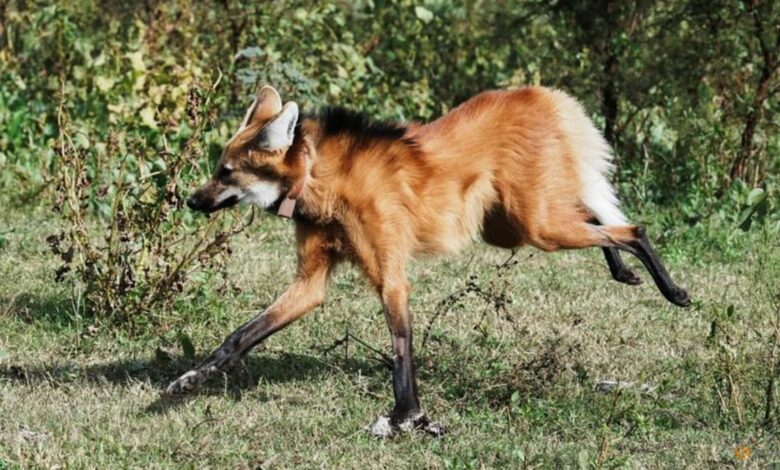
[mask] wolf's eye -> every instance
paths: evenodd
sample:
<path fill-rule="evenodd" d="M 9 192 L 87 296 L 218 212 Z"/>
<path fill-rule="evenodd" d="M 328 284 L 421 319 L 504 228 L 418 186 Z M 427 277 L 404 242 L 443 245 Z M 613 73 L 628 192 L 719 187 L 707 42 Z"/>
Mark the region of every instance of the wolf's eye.
<path fill-rule="evenodd" d="M 229 177 L 233 171 L 233 169 L 229 167 L 225 166 L 223 166 L 219 171 L 217 177 L 220 179 L 225 179 Z"/>

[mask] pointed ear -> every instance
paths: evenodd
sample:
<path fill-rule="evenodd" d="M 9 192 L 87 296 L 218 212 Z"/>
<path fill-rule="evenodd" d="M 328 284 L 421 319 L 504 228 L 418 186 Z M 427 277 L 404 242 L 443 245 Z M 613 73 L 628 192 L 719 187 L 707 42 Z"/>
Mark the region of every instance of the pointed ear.
<path fill-rule="evenodd" d="M 272 87 L 267 85 L 262 87 L 254 101 L 247 111 L 244 119 L 240 127 L 240 130 L 245 128 L 252 124 L 264 122 L 276 115 L 282 110 L 282 102 L 279 93 Z"/>
<path fill-rule="evenodd" d="M 272 151 L 279 150 L 290 146 L 293 142 L 295 127 L 298 120 L 298 107 L 296 103 L 292 102 L 288 102 L 280 114 L 272 121 L 265 126 L 261 132 L 259 140 L 261 149 Z"/>

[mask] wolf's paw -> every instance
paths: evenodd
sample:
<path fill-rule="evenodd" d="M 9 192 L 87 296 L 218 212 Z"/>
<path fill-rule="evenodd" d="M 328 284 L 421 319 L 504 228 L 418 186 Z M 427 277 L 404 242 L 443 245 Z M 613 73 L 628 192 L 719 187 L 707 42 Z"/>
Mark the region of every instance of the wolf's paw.
<path fill-rule="evenodd" d="M 415 430 L 421 431 L 434 437 L 440 437 L 446 434 L 446 429 L 439 423 L 429 421 L 425 414 L 421 413 L 409 417 L 399 422 L 394 422 L 389 416 L 381 416 L 373 423 L 365 428 L 371 435 L 381 438 L 391 438 L 402 432 L 407 432 Z"/>
<path fill-rule="evenodd" d="M 206 380 L 207 376 L 201 369 L 193 369 L 184 374 L 174 381 L 170 383 L 166 389 L 165 393 L 169 395 L 175 395 L 189 392 L 195 389 Z"/>
<path fill-rule="evenodd" d="M 391 422 L 390 418 L 386 416 L 380 416 L 372 424 L 368 425 L 365 429 L 368 433 L 376 437 L 383 438 L 390 438 L 396 435 L 398 430 Z"/>
<path fill-rule="evenodd" d="M 668 300 L 677 305 L 683 307 L 687 307 L 691 305 L 691 301 L 690 297 L 688 293 L 685 289 L 678 287 L 672 291 L 668 297 Z"/>
<path fill-rule="evenodd" d="M 642 284 L 642 281 L 638 274 L 632 269 L 626 268 L 615 273 L 613 277 L 616 281 L 630 285 L 637 285 Z"/>

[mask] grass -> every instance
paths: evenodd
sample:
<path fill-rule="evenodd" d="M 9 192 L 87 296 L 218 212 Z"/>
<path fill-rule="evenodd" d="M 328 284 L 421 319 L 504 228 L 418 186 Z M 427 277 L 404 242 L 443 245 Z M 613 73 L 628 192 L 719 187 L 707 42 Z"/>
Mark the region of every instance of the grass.
<path fill-rule="evenodd" d="M 0 229 L 6 242 L 0 246 L 0 469 L 22 467 L 111 467 L 328 468 L 665 467 L 780 466 L 778 386 L 767 393 L 767 385 L 777 372 L 780 313 L 774 297 L 780 278 L 780 252 L 776 238 L 743 237 L 734 242 L 735 255 L 687 250 L 668 240 L 664 250 L 673 276 L 692 293 L 696 305 L 682 310 L 665 302 L 643 270 L 646 283 L 636 288 L 614 283 L 598 250 L 547 254 L 525 249 L 518 252 L 509 268 L 499 268 L 510 254 L 478 243 L 457 257 L 418 261 L 411 270 L 420 397 L 430 417 L 444 423 L 451 432 L 440 440 L 412 433 L 387 441 L 373 439 L 361 429 L 392 406 L 390 374 L 376 350 L 389 350 L 389 338 L 378 302 L 355 270 L 343 268 L 334 279 L 326 305 L 272 338 L 250 355 L 242 369 L 212 382 L 197 394 L 176 400 L 160 398 L 162 388 L 282 291 L 294 268 L 291 227 L 287 221 L 265 215 L 235 241 L 230 271 L 237 289 L 220 296 L 206 291 L 193 293 L 173 312 L 149 312 L 153 320 L 119 328 L 81 316 L 77 295 L 52 280 L 56 263 L 43 241 L 57 223 L 43 209 L 5 212 Z M 192 338 L 197 358 L 182 354 L 179 337 Z M 602 391 L 605 381 L 619 382 L 609 391 Z"/>

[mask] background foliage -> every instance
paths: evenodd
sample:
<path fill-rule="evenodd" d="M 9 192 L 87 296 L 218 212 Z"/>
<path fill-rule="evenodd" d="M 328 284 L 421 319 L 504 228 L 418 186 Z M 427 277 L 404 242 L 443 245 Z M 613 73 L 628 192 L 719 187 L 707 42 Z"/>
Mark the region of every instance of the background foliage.
<path fill-rule="evenodd" d="M 0 281 L 0 467 L 67 467 L 366 468 L 451 468 L 778 467 L 780 442 L 780 187 L 780 2 L 765 0 L 518 0 L 190 1 L 0 0 Z M 213 381 L 200 394 L 180 401 L 161 399 L 159 391 L 282 290 L 295 269 L 290 223 L 270 215 L 246 230 L 252 243 L 230 243 L 251 217 L 248 210 L 226 211 L 208 220 L 182 208 L 182 201 L 207 175 L 257 87 L 270 82 L 309 111 L 324 104 L 342 104 L 385 119 L 432 120 L 483 89 L 538 84 L 556 86 L 580 98 L 616 150 L 618 167 L 614 177 L 631 218 L 647 226 L 671 272 L 691 293 L 695 305 L 684 311 L 664 303 L 646 275 L 644 287 L 612 283 L 598 249 L 538 256 L 532 249 L 512 254 L 476 243 L 455 258 L 412 263 L 417 363 L 424 407 L 454 431 L 442 441 L 409 434 L 391 442 L 368 439 L 361 427 L 392 404 L 392 390 L 381 354 L 389 342 L 377 300 L 360 287 L 360 273 L 346 268 L 333 279 L 328 302 L 303 321 L 271 339 L 232 376 Z"/>
<path fill-rule="evenodd" d="M 276 1 L 272 2 L 190 1 L 100 2 L 83 0 L 51 3 L 15 1 L 0 2 L 0 189 L 8 204 L 62 203 L 67 192 L 61 183 L 78 160 L 84 192 L 78 209 L 84 217 L 115 224 L 117 207 L 140 213 L 159 210 L 167 204 L 177 209 L 193 177 L 203 178 L 230 134 L 257 85 L 269 82 L 309 110 L 325 104 L 342 104 L 383 118 L 428 120 L 437 117 L 483 89 L 538 84 L 560 87 L 583 100 L 619 156 L 617 179 L 625 203 L 640 219 L 651 213 L 664 232 L 692 240 L 710 239 L 726 252 L 735 227 L 749 228 L 756 223 L 779 229 L 777 196 L 780 165 L 779 101 L 780 3 L 769 1 L 598 1 L 594 2 L 526 0 L 522 2 L 366 0 L 339 2 Z M 193 221 L 184 215 L 183 225 L 175 230 L 163 225 L 129 227 L 127 238 L 169 231 L 172 238 L 184 234 Z M 116 285 L 126 273 L 106 273 Z M 151 191 L 121 191 L 128 187 L 151 187 Z M 121 257 L 121 249 L 109 250 L 110 256 Z M 72 145 L 63 149 L 64 133 Z M 172 254 L 159 254 L 168 263 Z"/>

